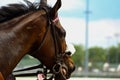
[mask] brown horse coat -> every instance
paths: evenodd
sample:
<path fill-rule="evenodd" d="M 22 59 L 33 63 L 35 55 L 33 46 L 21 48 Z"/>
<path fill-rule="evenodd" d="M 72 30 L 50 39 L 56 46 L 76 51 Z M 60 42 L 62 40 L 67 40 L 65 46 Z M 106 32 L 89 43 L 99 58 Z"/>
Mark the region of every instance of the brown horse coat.
<path fill-rule="evenodd" d="M 22 4 L 12 4 L 7 7 L 5 7 L 5 6 L 0 9 L 0 79 L 3 80 L 9 75 L 24 55 L 28 53 L 39 60 L 46 66 L 50 69 L 52 70 L 53 67 L 56 63 L 56 54 L 64 54 L 63 56 L 59 58 L 61 59 L 60 63 L 66 66 L 66 72 L 69 74 L 65 74 L 66 78 L 69 78 L 71 73 L 74 69 L 74 65 L 72 59 L 70 55 L 66 54 L 63 53 L 65 53 L 66 47 L 67 47 L 65 39 L 65 31 L 61 25 L 59 21 L 59 20 L 52 22 L 57 16 L 57 10 L 60 8 L 61 4 L 61 0 L 57 0 L 57 1 L 54 7 L 52 8 L 46 5 L 44 9 L 39 5 L 38 7 L 38 4 L 34 5 L 28 1 L 25 2 L 27 2 L 27 6 Z M 45 35 L 44 43 L 40 49 L 38 50 L 36 49 L 38 49 L 41 44 L 41 43 L 43 39 Z M 33 52 L 37 50 L 38 51 L 34 53 Z M 54 34 L 53 32 L 52 28 L 53 30 L 54 28 Z M 61 80 L 64 80 L 62 79 L 58 78 Z M 50 19 L 50 24 L 49 22 Z M 56 37 L 56 41 L 55 39 Z"/>

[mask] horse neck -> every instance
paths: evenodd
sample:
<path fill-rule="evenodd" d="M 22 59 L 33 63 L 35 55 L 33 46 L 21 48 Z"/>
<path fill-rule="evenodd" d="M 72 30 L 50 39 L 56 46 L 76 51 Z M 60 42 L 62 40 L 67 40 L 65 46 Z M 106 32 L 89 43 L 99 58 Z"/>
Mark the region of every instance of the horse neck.
<path fill-rule="evenodd" d="M 4 29 L 0 30 L 0 65 L 3 65 L 1 66 L 0 67 L 0 72 L 2 72 L 3 76 L 6 77 L 10 74 L 15 67 L 25 54 L 30 51 L 31 48 L 35 42 L 38 36 L 42 36 L 41 37 L 43 36 L 38 34 L 41 34 L 40 30 L 41 32 L 43 28 L 39 22 L 39 24 L 38 25 L 38 21 L 40 21 L 40 16 L 43 14 L 39 11 L 37 12 L 35 12 L 30 15 L 23 16 L 18 19 L 22 20 L 20 22 L 16 17 L 17 21 L 15 21 L 14 27 L 10 28 L 11 27 L 7 27 L 7 29 Z M 15 18 L 13 21 L 9 21 L 12 22 L 14 22 Z M 39 27 L 37 26 L 41 26 L 42 27 Z M 7 61 L 6 59 L 7 57 Z M 40 13 L 42 14 L 39 14 Z"/>

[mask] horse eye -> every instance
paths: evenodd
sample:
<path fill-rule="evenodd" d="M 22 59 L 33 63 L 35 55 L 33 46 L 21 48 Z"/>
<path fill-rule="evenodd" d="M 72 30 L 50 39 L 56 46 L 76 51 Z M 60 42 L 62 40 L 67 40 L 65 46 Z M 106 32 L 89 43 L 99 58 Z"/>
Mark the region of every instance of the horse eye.
<path fill-rule="evenodd" d="M 64 30 L 63 36 L 66 37 L 66 32 Z"/>
<path fill-rule="evenodd" d="M 56 27 L 56 28 L 58 32 L 59 36 L 64 37 L 66 36 L 66 33 L 64 29 L 60 29 Z"/>

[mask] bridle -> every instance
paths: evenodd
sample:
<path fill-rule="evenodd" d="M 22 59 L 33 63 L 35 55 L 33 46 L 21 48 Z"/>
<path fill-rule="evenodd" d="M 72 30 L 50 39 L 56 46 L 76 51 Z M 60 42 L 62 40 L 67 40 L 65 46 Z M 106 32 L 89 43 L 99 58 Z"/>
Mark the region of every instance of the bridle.
<path fill-rule="evenodd" d="M 48 11 L 45 7 L 40 8 L 45 11 L 47 16 L 47 21 L 46 32 L 45 32 L 42 40 L 38 48 L 33 52 L 32 52 L 31 56 L 32 55 L 39 51 L 43 45 L 49 30 L 50 28 L 51 30 L 50 29 L 53 38 L 55 50 L 55 65 L 54 65 L 52 70 L 53 76 L 51 78 L 55 77 L 55 75 L 59 73 L 61 68 L 62 68 L 63 58 L 65 56 L 65 52 L 63 53 L 64 52 L 60 52 L 62 51 L 62 47 L 60 43 L 60 40 L 58 38 L 58 34 L 56 32 L 54 24 L 57 20 L 58 22 L 58 18 L 57 16 L 54 20 L 50 19 L 50 17 Z M 44 74 L 47 74 L 47 70 L 46 73 Z"/>

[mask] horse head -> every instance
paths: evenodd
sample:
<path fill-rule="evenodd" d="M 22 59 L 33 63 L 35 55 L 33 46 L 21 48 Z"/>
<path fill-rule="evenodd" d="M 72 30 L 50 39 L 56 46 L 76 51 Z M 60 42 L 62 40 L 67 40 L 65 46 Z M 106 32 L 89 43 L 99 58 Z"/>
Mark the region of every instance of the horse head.
<path fill-rule="evenodd" d="M 6 79 L 6 78 L 12 71 L 25 54 L 29 54 L 36 58 L 43 64 L 52 71 L 52 72 L 55 76 L 55 80 L 65 80 L 70 77 L 71 73 L 74 71 L 75 67 L 72 59 L 70 53 L 71 55 L 70 51 L 66 52 L 68 46 L 67 45 L 65 40 L 66 34 L 66 32 L 60 23 L 60 21 L 58 17 L 58 11 L 61 6 L 61 0 L 58 0 L 52 8 L 48 6 L 46 0 L 40 0 L 43 2 L 33 4 L 27 0 L 23 0 L 27 3 L 25 4 L 9 4 L 8 6 L 4 6 L 1 8 L 0 9 L 0 66 L 0 79 L 2 78 Z"/>
<path fill-rule="evenodd" d="M 48 68 L 55 74 L 55 80 L 65 80 L 69 78 L 71 74 L 75 69 L 75 67 L 73 61 L 71 57 L 71 53 L 70 51 L 66 52 L 67 48 L 66 39 L 65 41 L 66 33 L 66 32 L 62 26 L 58 17 L 58 13 L 57 13 L 59 9 L 61 6 L 61 0 L 57 0 L 57 2 L 55 4 L 53 8 L 46 8 L 47 5 L 44 4 L 44 7 L 42 4 L 45 2 L 41 2 L 42 7 L 43 7 L 46 12 L 46 15 L 48 16 L 45 17 L 46 21 L 46 23 L 45 23 L 47 27 L 46 27 L 47 29 L 44 34 L 43 39 L 44 37 L 42 44 L 40 39 L 39 41 L 39 37 L 38 40 L 37 44 L 41 44 L 38 50 L 33 54 L 31 55 L 38 59 Z M 43 54 L 40 54 L 41 53 Z"/>

